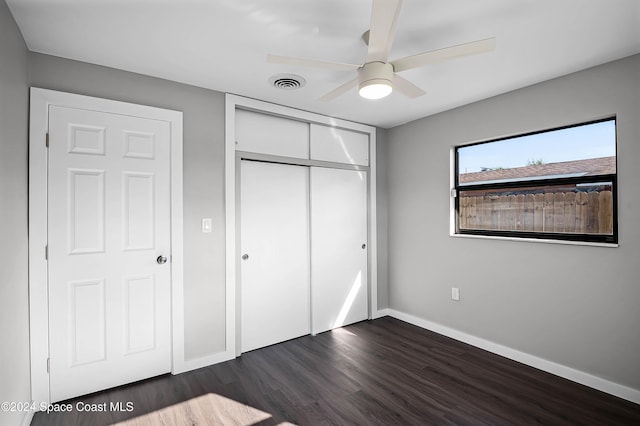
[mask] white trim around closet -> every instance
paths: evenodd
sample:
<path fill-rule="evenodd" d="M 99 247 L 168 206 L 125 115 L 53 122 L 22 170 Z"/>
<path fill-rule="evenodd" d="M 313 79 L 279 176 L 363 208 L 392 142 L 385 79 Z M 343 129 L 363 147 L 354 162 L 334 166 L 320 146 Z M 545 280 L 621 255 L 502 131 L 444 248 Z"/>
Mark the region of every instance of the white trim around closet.
<path fill-rule="evenodd" d="M 376 189 L 376 131 L 374 127 L 274 104 L 230 94 L 226 94 L 225 128 L 225 219 L 226 255 L 226 341 L 224 354 L 220 354 L 222 358 L 229 359 L 233 358 L 240 353 L 236 340 L 237 331 L 236 308 L 237 304 L 236 283 L 237 278 L 236 213 L 236 159 L 235 114 L 237 109 L 245 109 L 294 119 L 302 121 L 347 129 L 368 134 L 370 146 L 369 161 L 370 180 L 369 203 L 369 283 L 369 301 L 370 305 L 369 314 L 370 319 L 378 317 L 377 300 L 377 242 Z"/>

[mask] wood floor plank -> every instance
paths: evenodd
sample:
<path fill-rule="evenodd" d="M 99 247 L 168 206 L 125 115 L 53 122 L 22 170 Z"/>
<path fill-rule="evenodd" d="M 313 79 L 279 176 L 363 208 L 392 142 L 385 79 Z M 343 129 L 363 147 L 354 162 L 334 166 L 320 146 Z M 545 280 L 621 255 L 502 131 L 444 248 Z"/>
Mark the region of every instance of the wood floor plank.
<path fill-rule="evenodd" d="M 385 425 L 514 425 L 549 424 L 640 425 L 640 406 L 536 369 L 394 319 L 387 317 L 371 321 L 367 321 L 315 336 L 308 336 L 250 352 L 237 359 L 175 376 L 166 375 L 64 402 L 74 405 L 78 403 L 111 404 L 124 408 L 128 402 L 134 410 L 108 410 L 104 412 L 36 413 L 31 425 L 106 425 L 137 426 L 160 425 L 244 425 L 269 426 L 293 424 L 304 425 L 344 425 L 348 424 Z"/>

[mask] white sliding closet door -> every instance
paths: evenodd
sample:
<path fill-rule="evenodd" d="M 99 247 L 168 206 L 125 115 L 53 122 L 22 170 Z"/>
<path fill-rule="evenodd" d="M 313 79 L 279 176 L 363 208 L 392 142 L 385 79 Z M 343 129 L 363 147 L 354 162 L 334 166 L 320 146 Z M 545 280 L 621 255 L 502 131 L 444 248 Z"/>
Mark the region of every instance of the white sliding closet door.
<path fill-rule="evenodd" d="M 244 352 L 305 335 L 310 333 L 309 270 L 309 169 L 305 167 L 242 160 L 241 168 L 241 351 Z"/>
<path fill-rule="evenodd" d="M 367 260 L 367 173 L 360 171 L 311 167 L 311 271 L 312 333 L 314 334 L 367 319 L 368 315 Z"/>

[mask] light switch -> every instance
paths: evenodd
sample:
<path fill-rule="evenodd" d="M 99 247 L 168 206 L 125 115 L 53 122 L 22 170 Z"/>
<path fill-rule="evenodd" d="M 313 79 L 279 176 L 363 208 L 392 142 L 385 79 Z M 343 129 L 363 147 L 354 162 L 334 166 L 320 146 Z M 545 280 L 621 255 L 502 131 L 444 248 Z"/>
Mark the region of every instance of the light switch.
<path fill-rule="evenodd" d="M 461 300 L 460 299 L 460 293 L 459 288 L 455 288 L 454 286 L 451 290 L 451 296 L 452 300 L 457 301 Z"/>
<path fill-rule="evenodd" d="M 210 218 L 203 218 L 202 221 L 202 232 L 205 233 L 211 233 L 212 231 L 212 219 Z"/>

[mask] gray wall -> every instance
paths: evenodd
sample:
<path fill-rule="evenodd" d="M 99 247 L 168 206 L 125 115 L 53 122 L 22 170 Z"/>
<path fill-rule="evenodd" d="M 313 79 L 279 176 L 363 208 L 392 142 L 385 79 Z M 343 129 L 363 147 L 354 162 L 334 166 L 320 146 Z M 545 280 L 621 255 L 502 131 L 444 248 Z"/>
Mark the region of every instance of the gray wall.
<path fill-rule="evenodd" d="M 185 355 L 187 360 L 223 351 L 225 347 L 225 277 L 223 183 L 224 143 L 224 97 L 222 93 L 132 73 L 51 56 L 30 52 L 29 57 L 30 82 L 32 86 L 182 111 L 184 123 L 184 245 Z M 203 234 L 200 229 L 202 217 L 213 217 L 213 233 Z"/>
<path fill-rule="evenodd" d="M 0 335 L 2 339 L 0 346 L 0 401 L 30 401 L 28 314 L 28 239 L 27 229 L 28 123 L 28 55 L 25 43 L 4 1 L 0 1 L 0 242 L 0 258 L 2 262 L 0 269 Z M 0 424 L 20 424 L 24 413 L 0 412 Z"/>
<path fill-rule="evenodd" d="M 378 300 L 377 309 L 384 309 L 389 307 L 389 283 L 388 260 L 388 169 L 387 165 L 388 151 L 387 129 L 376 129 L 377 161 L 376 188 L 377 206 L 376 204 L 377 222 L 378 254 L 377 258 L 378 264 L 377 270 L 378 276 L 378 287 L 377 296 Z M 373 310 L 375 312 L 375 306 Z"/>
<path fill-rule="evenodd" d="M 389 303 L 391 308 L 640 390 L 638 358 L 640 351 L 640 267 L 640 184 L 640 54 L 629 58 L 600 66 L 406 124 L 389 130 Z M 586 121 L 617 114 L 619 205 L 619 248 L 610 248 L 481 239 L 453 238 L 449 236 L 449 210 L 450 148 L 455 145 L 522 132 L 527 132 Z M 450 299 L 452 285 L 461 288 L 461 302 L 455 302 Z"/>

